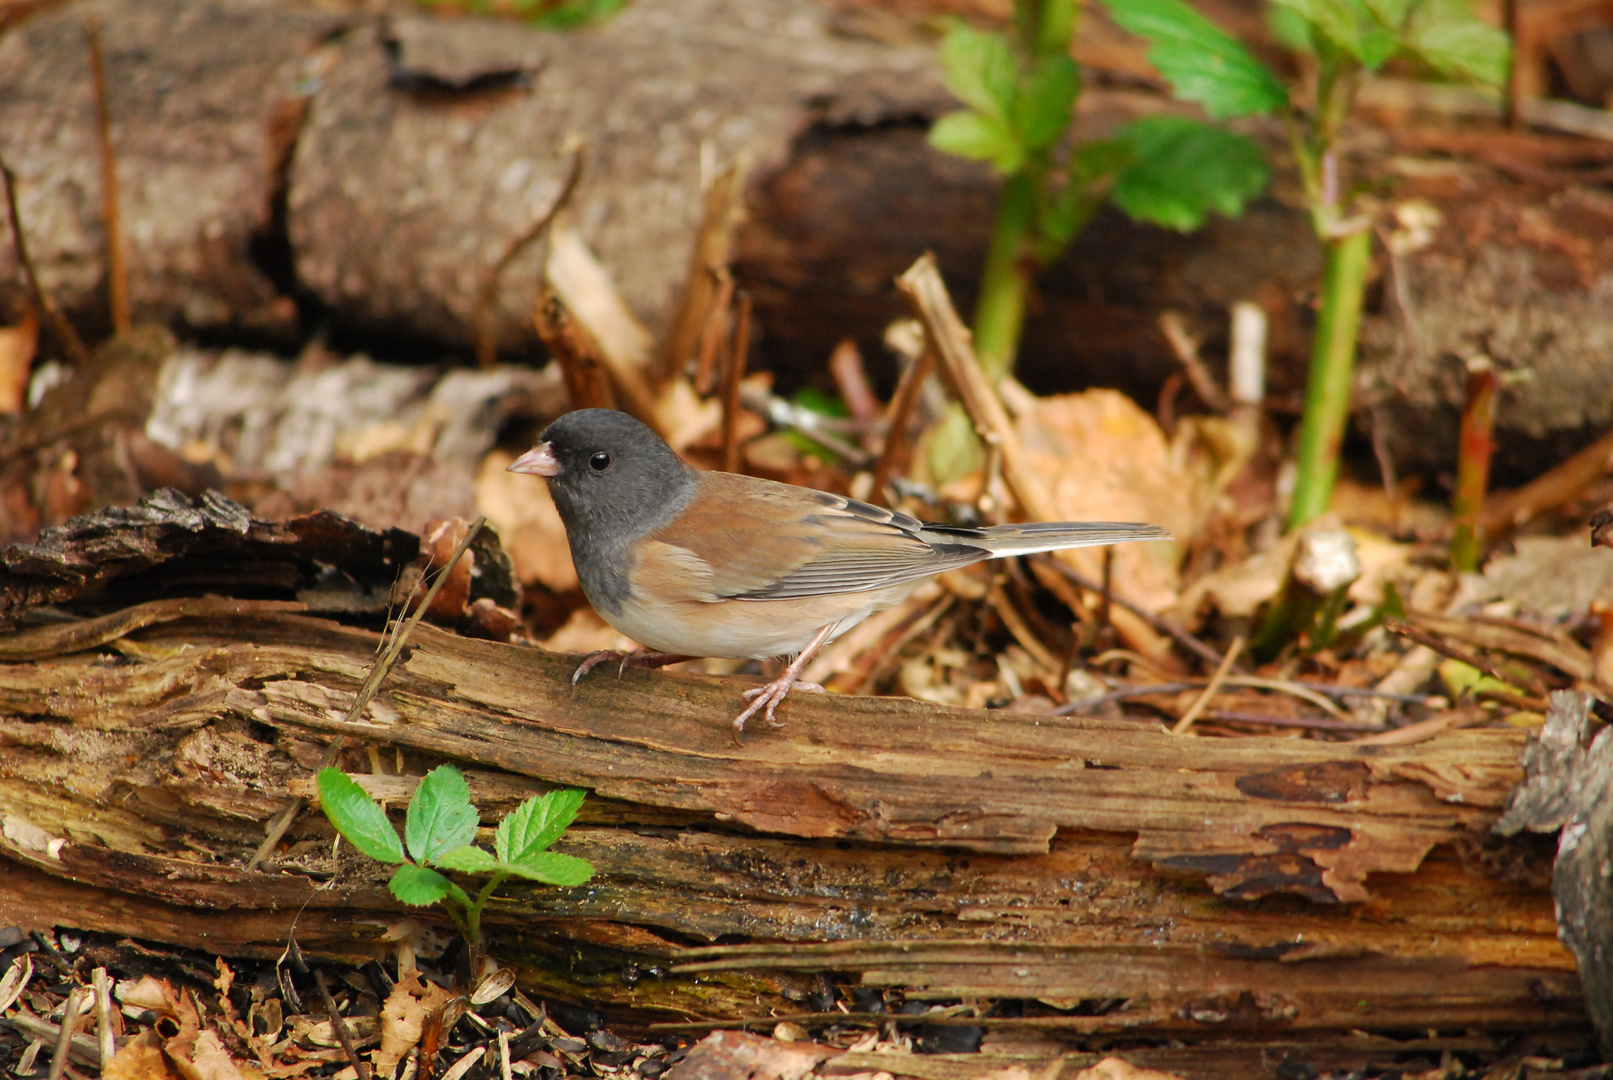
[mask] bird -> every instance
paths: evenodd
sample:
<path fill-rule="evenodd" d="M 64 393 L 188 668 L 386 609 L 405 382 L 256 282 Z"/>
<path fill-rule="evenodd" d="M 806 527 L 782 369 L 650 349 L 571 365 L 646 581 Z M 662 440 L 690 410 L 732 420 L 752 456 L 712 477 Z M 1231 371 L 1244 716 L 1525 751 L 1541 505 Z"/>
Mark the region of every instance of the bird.
<path fill-rule="evenodd" d="M 545 478 L 565 531 L 582 590 L 603 621 L 647 650 L 630 655 L 605 650 L 588 656 L 572 675 L 573 685 L 605 658 L 648 668 L 699 657 L 752 658 L 795 657 L 776 679 L 743 695 L 750 702 L 731 723 L 736 741 L 758 711 L 777 727 L 776 709 L 792 689 L 824 690 L 800 679 L 806 664 L 819 649 L 869 616 L 903 601 L 921 582 L 942 571 L 992 559 L 1128 541 L 1170 539 L 1169 532 L 1153 524 L 1094 522 L 1029 523 L 976 527 L 932 523 L 841 495 L 777 481 L 692 467 L 646 424 L 619 410 L 592 408 L 565 413 L 543 430 L 538 444 L 507 466 L 508 471 Z"/>

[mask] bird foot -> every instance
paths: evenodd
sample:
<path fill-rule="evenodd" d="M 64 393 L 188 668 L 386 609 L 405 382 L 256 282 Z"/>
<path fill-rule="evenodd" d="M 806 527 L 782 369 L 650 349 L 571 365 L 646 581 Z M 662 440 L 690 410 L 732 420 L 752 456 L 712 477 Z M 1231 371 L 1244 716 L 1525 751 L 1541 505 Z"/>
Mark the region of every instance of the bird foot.
<path fill-rule="evenodd" d="M 594 668 L 606 660 L 619 659 L 618 678 L 629 666 L 653 669 L 694 658 L 683 655 L 643 650 L 627 653 L 614 650 L 601 650 L 590 654 L 585 658 L 574 672 L 571 681 L 574 686 Z"/>
<path fill-rule="evenodd" d="M 784 727 L 783 722 L 776 719 L 775 713 L 778 706 L 792 689 L 816 693 L 826 693 L 825 687 L 817 683 L 801 681 L 791 671 L 787 671 L 766 685 L 744 691 L 742 696 L 752 702 L 733 722 L 734 741 L 739 742 L 745 722 L 763 710 L 767 721 L 774 727 Z"/>

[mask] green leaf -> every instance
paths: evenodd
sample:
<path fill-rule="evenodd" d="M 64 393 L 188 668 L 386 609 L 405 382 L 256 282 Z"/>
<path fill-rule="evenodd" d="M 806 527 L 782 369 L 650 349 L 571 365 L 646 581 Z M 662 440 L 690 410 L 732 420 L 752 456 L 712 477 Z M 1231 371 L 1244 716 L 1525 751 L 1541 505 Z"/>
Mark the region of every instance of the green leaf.
<path fill-rule="evenodd" d="M 439 855 L 434 861 L 434 865 L 442 869 L 475 874 L 493 873 L 501 865 L 493 855 L 478 847 L 466 845 L 454 848 Z"/>
<path fill-rule="evenodd" d="M 1291 8 L 1275 1 L 1267 8 L 1267 23 L 1274 39 L 1285 48 L 1297 52 L 1314 52 L 1315 44 L 1311 23 Z"/>
<path fill-rule="evenodd" d="M 593 875 L 594 869 L 588 860 L 555 852 L 543 852 L 509 865 L 508 869 L 512 872 L 539 882 L 559 886 L 576 886 L 586 883 Z"/>
<path fill-rule="evenodd" d="M 1058 56 L 1041 61 L 1030 71 L 1017 96 L 1014 123 L 1025 146 L 1031 152 L 1044 150 L 1054 145 L 1069 125 L 1079 88 L 1079 68 L 1069 56 Z"/>
<path fill-rule="evenodd" d="M 414 860 L 421 863 L 434 863 L 443 852 L 473 842 L 479 815 L 470 800 L 468 785 L 459 770 L 449 765 L 441 765 L 431 771 L 421 780 L 408 806 L 405 829 L 406 844 Z"/>
<path fill-rule="evenodd" d="M 1073 237 L 1087 222 L 1106 196 L 1113 177 L 1134 161 L 1134 151 L 1128 143 L 1118 140 L 1101 140 L 1080 144 L 1071 155 L 1068 180 L 1054 195 L 1044 213 L 1041 224 L 1041 236 L 1038 241 L 1038 256 L 1044 262 L 1055 260 Z"/>
<path fill-rule="evenodd" d="M 1419 0 L 1365 0 L 1366 5 L 1378 22 L 1384 26 L 1397 32 L 1404 27 L 1407 19 Z"/>
<path fill-rule="evenodd" d="M 1465 0 L 1425 0 L 1413 16 L 1404 39 L 1405 49 L 1448 77 L 1465 78 L 1484 85 L 1497 86 L 1504 84 L 1511 60 L 1511 46 L 1506 34 L 1483 23 L 1473 16 Z"/>
<path fill-rule="evenodd" d="M 583 802 L 585 793 L 578 789 L 557 789 L 539 797 L 529 798 L 501 821 L 495 836 L 495 848 L 499 861 L 506 864 L 513 864 L 527 860 L 541 852 L 557 840 L 574 820 Z"/>
<path fill-rule="evenodd" d="M 396 831 L 381 808 L 351 777 L 335 767 L 325 767 L 317 776 L 316 783 L 321 805 L 327 817 L 342 836 L 357 849 L 371 858 L 384 863 L 403 863 L 406 857 Z"/>
<path fill-rule="evenodd" d="M 1289 99 L 1281 82 L 1236 41 L 1181 0 L 1104 0 L 1117 24 L 1153 43 L 1148 58 L 1181 99 L 1199 102 L 1211 117 L 1222 118 L 1266 113 L 1285 107 Z"/>
<path fill-rule="evenodd" d="M 1184 231 L 1199 227 L 1212 209 L 1230 217 L 1241 213 L 1244 203 L 1262 191 L 1270 174 L 1259 146 L 1244 137 L 1181 117 L 1158 115 L 1136 120 L 1116 134 L 1133 149 L 1135 160 L 1118 175 L 1110 198 L 1133 218 Z"/>
<path fill-rule="evenodd" d="M 1016 172 L 1024 162 L 1025 148 L 1005 122 L 977 112 L 959 111 L 941 117 L 932 128 L 929 137 L 930 143 L 938 149 L 964 157 L 987 162 L 1004 174 Z"/>
<path fill-rule="evenodd" d="M 1013 110 L 1018 78 L 1017 65 L 1006 40 L 999 34 L 980 31 L 962 22 L 955 22 L 940 45 L 939 54 L 943 82 L 956 97 L 977 112 L 1005 123 Z"/>
<path fill-rule="evenodd" d="M 1376 70 L 1396 52 L 1398 23 L 1386 25 L 1375 10 L 1362 0 L 1273 0 L 1297 14 L 1311 25 L 1313 34 L 1318 34 L 1357 59 L 1368 69 Z"/>
<path fill-rule="evenodd" d="M 439 902 L 449 895 L 452 884 L 446 877 L 434 870 L 412 864 L 404 864 L 395 871 L 389 883 L 390 892 L 400 901 L 411 906 L 425 906 Z"/>

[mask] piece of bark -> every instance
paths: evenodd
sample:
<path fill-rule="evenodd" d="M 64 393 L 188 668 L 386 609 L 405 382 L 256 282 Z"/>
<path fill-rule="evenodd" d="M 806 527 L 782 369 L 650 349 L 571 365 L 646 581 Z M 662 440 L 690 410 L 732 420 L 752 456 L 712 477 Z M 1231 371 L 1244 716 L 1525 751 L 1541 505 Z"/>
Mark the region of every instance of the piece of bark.
<path fill-rule="evenodd" d="M 419 629 L 365 718 L 344 720 L 349 697 L 375 654 L 375 633 L 238 600 L 233 608 L 141 610 L 56 639 L 62 655 L 43 657 L 37 628 L 22 661 L 0 664 L 0 861 L 0 912 L 245 955 L 277 956 L 294 919 L 304 950 L 348 956 L 374 953 L 381 928 L 402 914 L 375 863 L 328 859 L 329 827 L 316 813 L 299 818 L 272 872 L 239 870 L 286 797 L 303 794 L 323 743 L 338 734 L 383 748 L 379 760 L 408 775 L 358 777 L 397 807 L 426 768 L 445 759 L 462 765 L 488 824 L 526 796 L 559 784 L 590 789 L 583 819 L 559 846 L 594 862 L 597 878 L 575 890 L 511 885 L 486 914 L 494 954 L 545 993 L 580 995 L 643 1021 L 746 1017 L 779 1010 L 819 971 L 924 998 L 1126 999 L 1126 1009 L 1038 1020 L 1082 1032 L 1241 1033 L 1444 1027 L 1575 1029 L 1584 1019 L 1571 957 L 1558 941 L 1544 873 L 1529 841 L 1487 838 L 1519 771 L 1517 730 L 1465 730 L 1401 748 L 1262 738 L 1176 739 L 1145 723 L 953 710 L 911 700 L 804 696 L 785 705 L 785 725 L 735 746 L 724 721 L 738 705 L 739 680 L 631 670 L 569 684 L 574 658 Z M 578 953 L 661 975 L 603 983 L 554 960 Z M 685 942 L 737 942 L 688 953 Z"/>
<path fill-rule="evenodd" d="M 1506 812 L 1494 827 L 1497 834 L 1512 835 L 1524 829 L 1539 832 L 1561 830 L 1552 888 L 1557 907 L 1560 937 L 1577 958 L 1591 1020 L 1597 1028 L 1604 1056 L 1613 1057 L 1613 735 L 1605 725 L 1586 746 L 1591 729 L 1590 695 L 1560 690 L 1553 694 L 1545 723 L 1524 752 L 1525 777 L 1509 801 Z"/>
<path fill-rule="evenodd" d="M 240 0 L 187 0 L 183 3 L 84 0 L 39 15 L 0 37 L 0 152 L 19 175 L 18 201 L 32 256 L 47 289 L 80 326 L 108 326 L 104 231 L 101 220 L 101 162 L 83 25 L 86 18 L 99 18 L 109 86 L 111 133 L 118 171 L 131 303 L 135 319 L 213 330 L 228 327 L 287 335 L 296 325 L 296 309 L 272 270 L 259 266 L 253 246 L 271 237 L 276 223 L 273 119 L 282 102 L 296 100 L 304 55 L 338 20 L 313 8 Z M 16 255 L 9 239 L 0 245 L 0 306 L 12 310 L 22 298 Z"/>
<path fill-rule="evenodd" d="M 395 575 L 418 554 L 419 536 L 397 529 L 374 531 L 326 510 L 282 523 L 253 518 L 243 506 L 213 491 L 196 500 L 165 488 L 132 507 L 110 509 L 70 521 L 29 544 L 12 544 L 0 550 L 0 625 L 10 623 L 33 608 L 66 602 L 115 587 L 124 598 L 189 589 L 243 592 L 250 595 L 268 588 L 290 595 L 305 589 L 322 610 L 355 610 L 349 601 L 334 602 L 334 594 L 374 592 L 371 609 L 384 610 Z"/>

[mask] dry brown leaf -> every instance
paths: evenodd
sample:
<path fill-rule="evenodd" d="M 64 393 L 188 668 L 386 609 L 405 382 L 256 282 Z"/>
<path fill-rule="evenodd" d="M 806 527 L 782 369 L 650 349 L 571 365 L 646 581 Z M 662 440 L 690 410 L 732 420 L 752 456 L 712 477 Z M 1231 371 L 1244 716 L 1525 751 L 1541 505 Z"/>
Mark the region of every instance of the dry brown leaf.
<path fill-rule="evenodd" d="M 1151 522 L 1173 532 L 1177 541 L 1118 545 L 1113 573 L 1118 593 L 1156 613 L 1175 601 L 1179 582 L 1177 568 L 1182 545 L 1196 533 L 1212 503 L 1218 480 L 1240 463 L 1218 459 L 1199 436 L 1198 428 L 1183 424 L 1183 436 L 1172 443 L 1153 418 L 1120 392 L 1102 389 L 1038 399 L 1017 423 L 1032 469 L 1046 481 L 1060 518 L 1067 520 Z M 1102 555 L 1093 550 L 1073 552 L 1074 560 L 1093 580 L 1102 576 Z"/>
<path fill-rule="evenodd" d="M 103 1080 L 175 1080 L 161 1046 L 161 1039 L 154 1029 L 148 1028 L 119 1049 L 102 1073 Z"/>
<path fill-rule="evenodd" d="M 1179 1074 L 1135 1066 L 1124 1060 L 1116 1057 L 1109 1057 L 1101 1060 L 1094 1065 L 1075 1074 L 1074 1080 L 1184 1080 Z"/>
<path fill-rule="evenodd" d="M 813 1044 L 787 1043 L 738 1031 L 716 1031 L 705 1037 L 690 1050 L 687 1056 L 665 1074 L 667 1080 L 802 1080 L 823 1060 L 837 1051 Z"/>
<path fill-rule="evenodd" d="M 381 1044 L 372 1056 L 372 1066 L 377 1077 L 391 1077 L 402 1058 L 419 1043 L 426 1017 L 447 1002 L 453 996 L 438 986 L 423 981 L 415 969 L 401 974 L 381 1010 Z"/>
<path fill-rule="evenodd" d="M 0 414 L 12 414 L 20 412 L 24 407 L 32 363 L 36 354 L 38 335 L 38 318 L 30 308 L 25 312 L 21 321 L 13 325 L 0 327 Z"/>
<path fill-rule="evenodd" d="M 253 1065 L 236 1061 L 230 1054 L 215 1031 L 209 1029 L 199 1033 L 188 1048 L 182 1048 L 185 1039 L 183 1034 L 169 1040 L 165 1046 L 170 1062 L 185 1080 L 265 1080 L 263 1073 Z"/>

